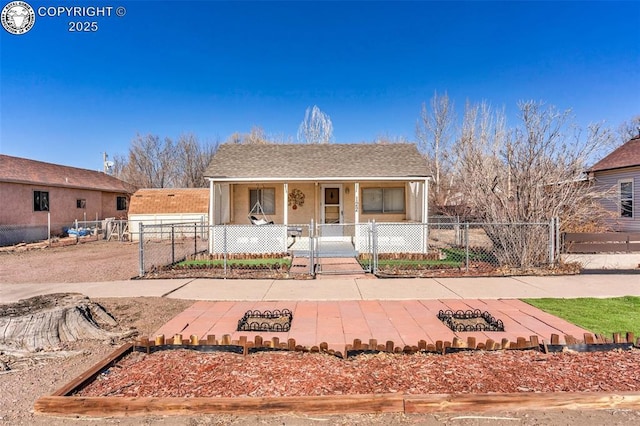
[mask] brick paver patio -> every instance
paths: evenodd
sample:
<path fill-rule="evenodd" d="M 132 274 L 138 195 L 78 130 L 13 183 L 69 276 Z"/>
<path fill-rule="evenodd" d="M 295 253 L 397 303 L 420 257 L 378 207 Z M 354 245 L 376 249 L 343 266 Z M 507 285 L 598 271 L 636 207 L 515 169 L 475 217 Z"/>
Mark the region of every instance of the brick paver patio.
<path fill-rule="evenodd" d="M 580 339 L 587 331 L 516 299 L 487 300 L 483 299 L 463 300 L 419 300 L 397 301 L 374 300 L 332 301 L 199 301 L 175 317 L 157 331 L 156 335 L 163 334 L 168 338 L 180 332 L 184 339 L 196 334 L 201 340 L 208 335 L 214 335 L 219 339 L 227 333 L 234 340 L 245 335 L 250 341 L 258 334 L 266 340 L 276 336 L 282 341 L 294 338 L 298 344 L 310 347 L 326 341 L 330 349 L 341 351 L 356 338 L 365 342 L 374 337 L 380 344 L 390 340 L 397 346 L 416 345 L 420 339 L 434 344 L 437 340 L 452 341 L 455 336 L 465 340 L 471 335 L 480 343 L 490 338 L 499 342 L 503 337 L 515 342 L 519 336 L 526 338 L 537 335 L 540 340 L 550 341 L 551 334 L 559 334 L 561 342 L 567 334 Z M 503 321 L 505 332 L 453 332 L 437 318 L 438 310 L 458 310 L 480 309 Z M 238 322 L 248 310 L 275 310 L 289 309 L 294 314 L 290 332 L 236 332 Z"/>

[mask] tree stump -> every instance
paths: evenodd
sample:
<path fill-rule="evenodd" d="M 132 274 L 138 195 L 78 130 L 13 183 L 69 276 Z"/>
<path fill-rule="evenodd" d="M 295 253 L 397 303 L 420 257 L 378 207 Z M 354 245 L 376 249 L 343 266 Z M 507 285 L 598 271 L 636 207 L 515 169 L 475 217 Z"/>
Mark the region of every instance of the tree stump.
<path fill-rule="evenodd" d="M 91 301 L 87 296 L 75 293 L 57 293 L 24 299 L 12 304 L 0 305 L 0 344 L 17 349 L 25 349 L 31 351 L 55 349 L 60 347 L 61 343 L 85 339 L 107 340 L 124 337 L 122 333 L 116 333 L 103 329 L 103 327 L 112 328 L 117 325 L 115 319 L 100 305 Z"/>

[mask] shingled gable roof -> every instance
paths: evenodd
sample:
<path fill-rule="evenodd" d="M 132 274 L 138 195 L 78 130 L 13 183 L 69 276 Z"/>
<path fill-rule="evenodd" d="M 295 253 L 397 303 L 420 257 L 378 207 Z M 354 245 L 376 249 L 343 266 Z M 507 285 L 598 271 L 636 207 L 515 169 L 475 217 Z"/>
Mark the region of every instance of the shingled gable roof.
<path fill-rule="evenodd" d="M 101 172 L 49 163 L 17 157 L 0 154 L 0 182 L 6 182 L 36 185 L 62 187 L 81 189 L 97 190 L 106 192 L 125 193 L 132 193 L 136 190 L 132 185 Z"/>
<path fill-rule="evenodd" d="M 429 176 L 425 160 L 418 151 L 415 145 L 403 143 L 393 144 L 271 144 L 259 145 L 237 144 L 224 144 L 220 146 L 206 171 L 205 176 L 209 178 L 230 180 L 237 179 L 312 179 L 335 178 L 408 178 L 413 177 L 424 178 Z"/>
<path fill-rule="evenodd" d="M 594 172 L 637 166 L 640 166 L 640 135 L 626 142 L 594 165 L 589 171 Z"/>
<path fill-rule="evenodd" d="M 156 214 L 179 213 L 198 213 L 207 214 L 209 206 L 209 190 L 205 188 L 181 189 L 165 189 L 141 189 L 135 192 L 130 201 L 129 210 L 129 214 Z"/>

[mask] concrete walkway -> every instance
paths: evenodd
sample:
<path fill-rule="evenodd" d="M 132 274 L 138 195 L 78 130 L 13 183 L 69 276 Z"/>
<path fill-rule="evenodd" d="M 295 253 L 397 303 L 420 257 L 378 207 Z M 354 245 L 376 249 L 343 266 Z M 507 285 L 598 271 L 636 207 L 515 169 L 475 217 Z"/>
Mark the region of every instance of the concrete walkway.
<path fill-rule="evenodd" d="M 61 292 L 77 292 L 92 297 L 139 297 L 144 296 L 217 301 L 302 301 L 399 300 L 480 299 L 611 297 L 630 295 L 640 296 L 640 274 L 593 274 L 592 275 L 503 277 L 416 279 L 384 279 L 325 277 L 321 280 L 241 280 L 199 279 L 149 280 L 136 280 L 92 283 L 15 284 L 9 283 L 0 283 L 0 303 L 10 303 L 37 295 Z"/>

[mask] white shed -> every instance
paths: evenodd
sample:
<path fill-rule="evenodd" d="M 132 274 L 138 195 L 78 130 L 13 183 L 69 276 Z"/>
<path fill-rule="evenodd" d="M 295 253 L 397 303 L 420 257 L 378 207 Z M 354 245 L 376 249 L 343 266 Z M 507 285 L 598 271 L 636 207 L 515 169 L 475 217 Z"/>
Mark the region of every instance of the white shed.
<path fill-rule="evenodd" d="M 208 222 L 209 190 L 205 188 L 193 188 L 185 189 L 164 188 L 160 189 L 141 189 L 135 192 L 131 198 L 128 215 L 129 230 L 132 240 L 139 240 L 140 223 L 146 225 L 177 223 L 195 223 L 206 226 Z"/>

